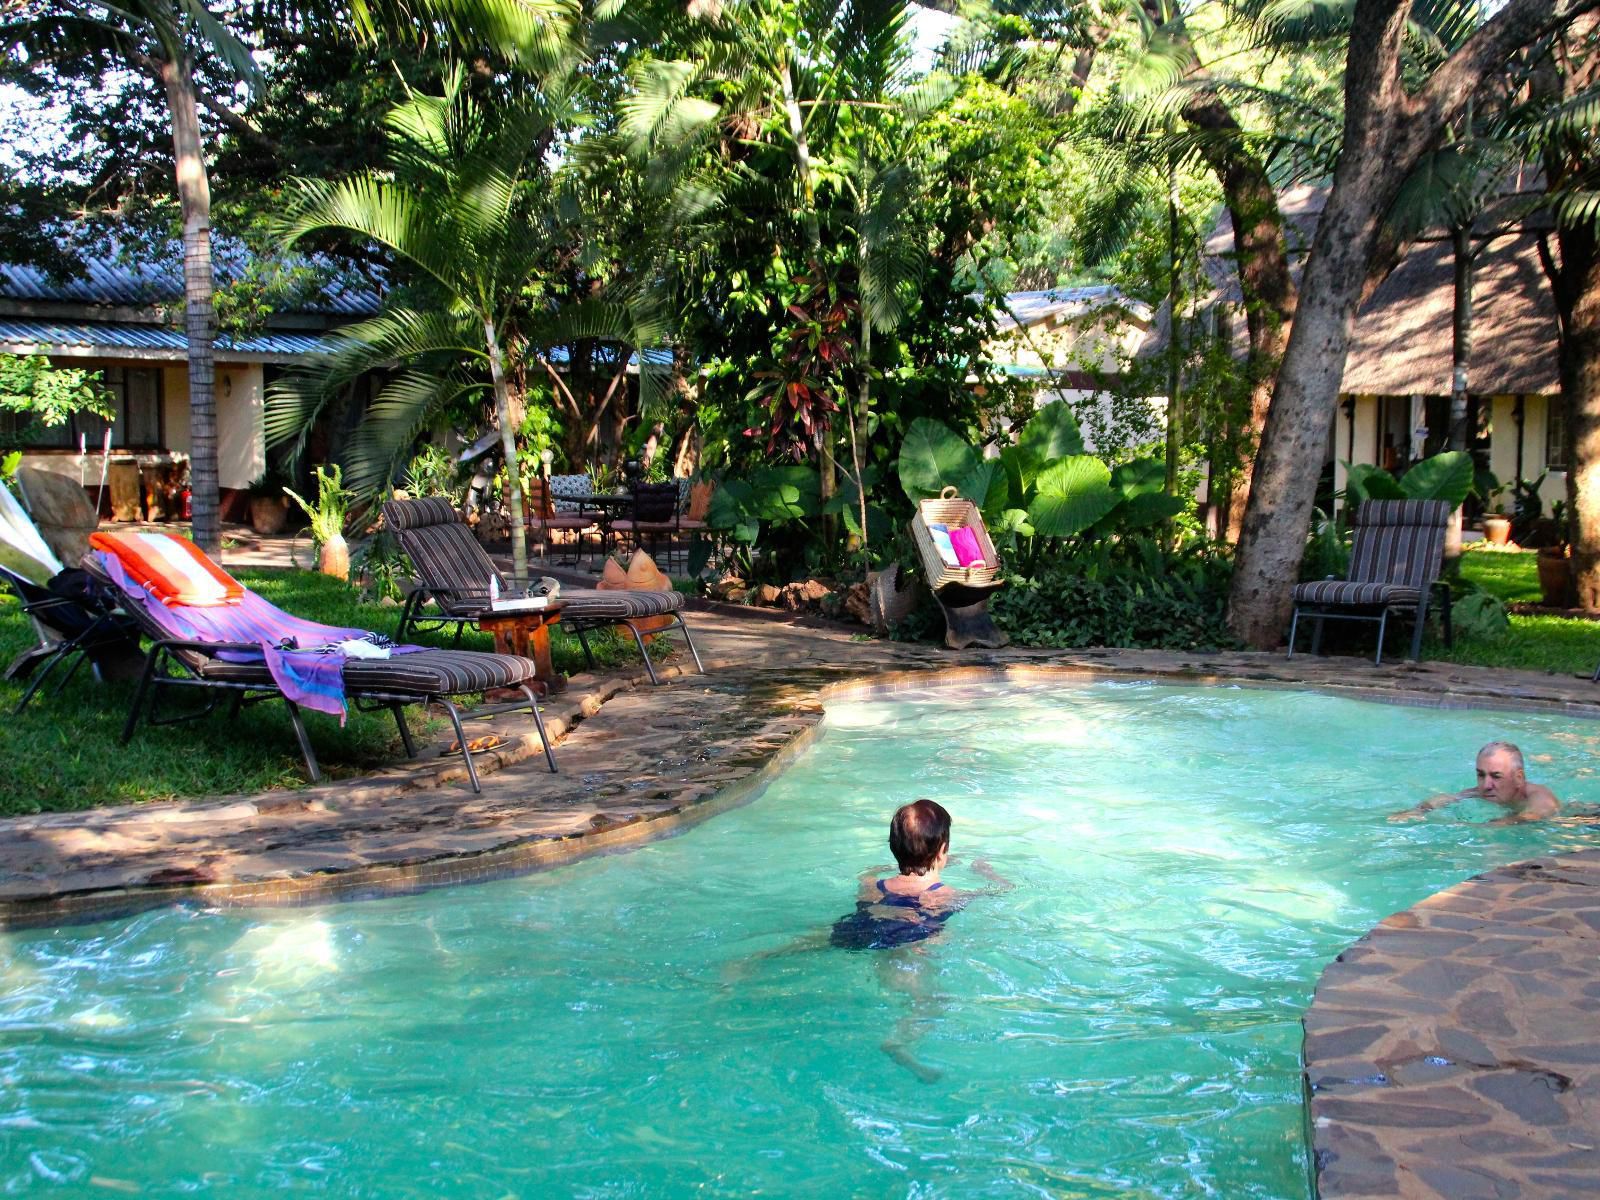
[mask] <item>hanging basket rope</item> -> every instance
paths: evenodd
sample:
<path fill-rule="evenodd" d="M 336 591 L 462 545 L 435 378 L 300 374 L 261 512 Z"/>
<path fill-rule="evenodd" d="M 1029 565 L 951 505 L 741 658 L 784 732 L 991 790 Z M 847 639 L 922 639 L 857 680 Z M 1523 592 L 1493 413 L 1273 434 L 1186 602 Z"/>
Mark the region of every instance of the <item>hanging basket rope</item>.
<path fill-rule="evenodd" d="M 986 586 L 996 582 L 1001 569 L 1000 561 L 976 503 L 957 495 L 955 488 L 946 486 L 939 497 L 921 500 L 911 523 L 914 538 L 918 547 L 929 586 L 935 590 L 951 584 Z M 974 534 L 983 557 L 982 563 L 964 567 L 952 565 L 941 556 L 930 529 L 931 524 L 941 524 L 950 529 L 969 528 Z"/>

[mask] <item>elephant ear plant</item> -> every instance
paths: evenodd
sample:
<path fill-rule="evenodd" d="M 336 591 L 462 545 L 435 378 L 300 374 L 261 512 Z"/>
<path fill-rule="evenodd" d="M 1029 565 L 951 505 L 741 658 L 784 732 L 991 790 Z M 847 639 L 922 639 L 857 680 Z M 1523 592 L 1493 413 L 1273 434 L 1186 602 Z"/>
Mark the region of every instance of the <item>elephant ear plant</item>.
<path fill-rule="evenodd" d="M 1004 446 L 996 458 L 983 458 L 979 450 L 941 422 L 919 418 L 908 427 L 897 466 L 902 488 L 913 504 L 950 486 L 979 506 L 993 541 L 1021 574 L 1032 574 L 1042 559 L 1073 543 L 1152 530 L 1183 510 L 1185 500 L 1164 494 L 1165 465 L 1161 459 L 1139 459 L 1111 468 L 1085 450 L 1076 420 L 1066 403 L 1057 401 L 1038 409 L 1013 445 Z"/>
<path fill-rule="evenodd" d="M 318 488 L 315 505 L 310 503 L 287 486 L 284 491 L 307 515 L 314 547 L 317 547 L 319 568 L 322 573 L 343 580 L 348 580 L 350 565 L 349 550 L 343 534 L 352 495 L 343 485 L 341 466 L 334 464 L 314 470 Z"/>

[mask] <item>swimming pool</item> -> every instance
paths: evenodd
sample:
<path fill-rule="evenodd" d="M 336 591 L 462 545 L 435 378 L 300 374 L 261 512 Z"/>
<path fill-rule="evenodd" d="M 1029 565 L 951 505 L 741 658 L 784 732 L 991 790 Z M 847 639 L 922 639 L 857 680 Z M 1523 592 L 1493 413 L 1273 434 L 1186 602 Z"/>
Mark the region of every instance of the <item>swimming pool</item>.
<path fill-rule="evenodd" d="M 1101 683 L 1079 687 L 961 688 L 833 704 L 819 738 L 755 801 L 676 838 L 531 877 L 370 902 L 285 912 L 165 910 L 118 923 L 0 937 L 0 1188 L 23 1194 L 263 1195 L 283 1188 L 339 1196 L 425 1197 L 753 1195 L 1305 1197 L 1298 1021 L 1322 966 L 1381 917 L 1488 866 L 1596 841 L 1589 827 L 1484 827 L 1481 806 L 1400 825 L 1383 817 L 1437 790 L 1466 786 L 1474 749 L 1494 736 L 1517 740 L 1559 795 L 1593 801 L 1595 732 L 1567 717 L 1408 708 L 1291 691 Z M 1017 886 L 957 913 L 938 942 L 899 956 L 791 949 L 851 908 L 855 872 L 885 859 L 883 830 L 896 803 L 929 794 L 953 810 L 955 857 L 982 856 Z M 962 865 L 946 878 L 976 883 Z"/>

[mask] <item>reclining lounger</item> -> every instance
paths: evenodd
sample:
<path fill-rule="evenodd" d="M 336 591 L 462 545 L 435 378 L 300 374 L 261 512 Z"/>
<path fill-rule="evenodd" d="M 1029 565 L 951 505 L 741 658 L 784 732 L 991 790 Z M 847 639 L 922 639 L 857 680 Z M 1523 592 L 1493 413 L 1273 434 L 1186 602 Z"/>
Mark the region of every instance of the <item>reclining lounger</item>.
<path fill-rule="evenodd" d="M 455 624 L 458 644 L 463 626 L 474 623 L 490 609 L 489 583 L 492 578 L 503 594 L 510 594 L 509 584 L 448 500 L 439 498 L 388 501 L 383 506 L 384 517 L 415 566 L 418 576 L 415 587 L 406 599 L 396 637 L 403 639 L 409 630 Z M 591 669 L 595 664 L 586 637 L 588 631 L 615 625 L 626 626 L 638 645 L 652 683 L 660 685 L 642 635 L 666 630 L 640 630 L 637 621 L 666 616 L 681 631 L 699 672 L 705 673 L 682 613 L 684 597 L 673 590 L 645 591 L 562 588 L 560 624 L 577 635 Z M 435 613 L 422 611 L 431 602 L 437 607 Z"/>
<path fill-rule="evenodd" d="M 131 740 L 146 705 L 145 720 L 150 725 L 176 724 L 213 713 L 224 694 L 231 696 L 230 717 L 244 705 L 277 698 L 284 701 L 312 782 L 320 781 L 320 771 L 297 703 L 286 694 L 269 669 L 260 642 L 226 642 L 174 636 L 185 606 L 167 607 L 141 586 L 119 582 L 98 552 L 85 557 L 85 570 L 120 599 L 122 609 L 152 642 L 122 736 L 124 744 Z M 424 649 L 383 658 L 347 657 L 341 671 L 344 695 L 362 712 L 388 708 L 394 715 L 408 757 L 417 755 L 402 709 L 408 704 L 439 705 L 451 721 L 474 792 L 482 791 L 459 711 L 449 697 L 501 688 L 521 690 L 535 721 L 551 773 L 558 770 L 534 695 L 526 683 L 535 676 L 535 664 L 521 657 L 470 651 Z M 213 694 L 203 709 L 174 716 L 156 715 L 162 689 L 198 688 Z M 253 605 L 293 620 L 257 596 Z M 521 702 L 482 711 L 482 716 L 522 707 Z"/>

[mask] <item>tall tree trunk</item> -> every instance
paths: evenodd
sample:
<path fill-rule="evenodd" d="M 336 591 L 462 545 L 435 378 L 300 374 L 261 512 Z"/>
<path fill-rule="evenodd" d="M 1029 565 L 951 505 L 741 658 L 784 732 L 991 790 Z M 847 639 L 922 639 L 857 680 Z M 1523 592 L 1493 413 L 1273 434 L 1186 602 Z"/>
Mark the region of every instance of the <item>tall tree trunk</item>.
<path fill-rule="evenodd" d="M 1451 230 L 1453 253 L 1452 374 L 1450 405 L 1449 449 L 1464 451 L 1468 449 L 1468 367 L 1472 346 L 1473 293 L 1475 256 L 1470 241 L 1470 227 L 1458 227 Z"/>
<path fill-rule="evenodd" d="M 1228 616 L 1235 635 L 1259 649 L 1277 645 L 1285 631 L 1334 413 L 1355 313 L 1376 250 L 1381 222 L 1405 177 L 1486 77 L 1519 47 L 1600 0 L 1511 0 L 1436 71 L 1417 97 L 1404 92 L 1400 69 L 1400 49 L 1410 8 L 1405 0 L 1356 0 L 1347 57 L 1343 143 L 1333 185 L 1306 268 L 1294 325 L 1275 387 L 1236 558 Z"/>
<path fill-rule="evenodd" d="M 220 496 L 214 354 L 216 327 L 210 233 L 210 194 L 198 120 L 192 64 L 186 55 L 176 54 L 160 63 L 161 77 L 172 122 L 177 186 L 183 223 L 185 319 L 190 406 L 190 479 L 193 541 L 201 549 L 212 556 L 220 555 Z"/>
<path fill-rule="evenodd" d="M 1276 191 L 1263 163 L 1250 149 L 1235 115 L 1215 92 L 1201 91 L 1186 103 L 1180 115 L 1194 129 L 1212 136 L 1201 139 L 1200 152 L 1221 185 L 1232 228 L 1248 341 L 1247 375 L 1251 385 L 1246 412 L 1228 422 L 1229 460 L 1226 477 L 1213 483 L 1226 491 L 1226 505 L 1219 531 L 1230 542 L 1237 542 L 1250 492 L 1254 463 L 1278 370 L 1289 337 L 1297 299 Z M 1205 80 L 1208 74 L 1196 55 L 1190 79 Z M 1159 22 L 1162 10 L 1146 0 L 1146 13 Z M 1178 34 L 1187 42 L 1187 32 L 1179 25 Z"/>
<path fill-rule="evenodd" d="M 1573 525 L 1572 551 L 1576 570 L 1578 603 L 1586 609 L 1600 609 L 1600 248 L 1593 227 L 1562 228 L 1558 233 L 1563 273 L 1570 279 L 1573 295 L 1563 323 L 1564 331 L 1559 350 L 1560 381 L 1568 435 L 1567 494 Z"/>
<path fill-rule="evenodd" d="M 1541 256 L 1552 286 L 1559 321 L 1558 367 L 1567 438 L 1567 502 L 1579 605 L 1600 610 L 1600 239 L 1593 224 L 1560 225 L 1555 233 L 1560 262 L 1555 261 L 1541 241 Z M 1600 16 L 1590 13 L 1573 22 L 1558 49 L 1556 70 L 1541 74 L 1541 99 L 1553 108 L 1600 84 Z M 1587 137 L 1577 131 L 1547 148 L 1543 163 L 1547 188 L 1579 187 L 1592 175 L 1597 139 L 1591 130 Z"/>
<path fill-rule="evenodd" d="M 522 491 L 516 442 L 517 426 L 512 420 L 511 402 L 498 333 L 492 318 L 485 318 L 484 328 L 498 424 L 500 432 L 510 511 L 508 515 L 513 562 L 513 577 L 518 590 L 524 588 L 528 581 L 528 562 Z"/>
<path fill-rule="evenodd" d="M 820 283 L 823 270 L 820 225 L 816 210 L 813 165 L 803 119 L 787 58 L 782 61 L 779 72 L 781 87 L 797 172 L 801 182 L 804 210 L 802 215 L 811 269 L 816 272 Z M 832 447 L 830 422 L 823 430 L 819 446 L 819 493 L 824 506 L 837 492 L 837 472 Z M 823 521 L 825 538 L 831 544 L 835 531 L 833 517 L 824 515 Z"/>

